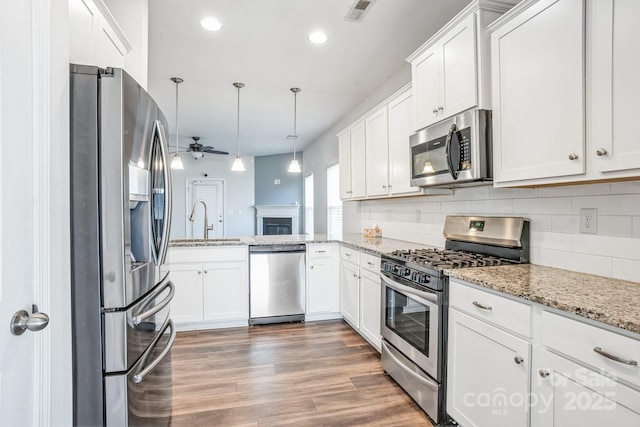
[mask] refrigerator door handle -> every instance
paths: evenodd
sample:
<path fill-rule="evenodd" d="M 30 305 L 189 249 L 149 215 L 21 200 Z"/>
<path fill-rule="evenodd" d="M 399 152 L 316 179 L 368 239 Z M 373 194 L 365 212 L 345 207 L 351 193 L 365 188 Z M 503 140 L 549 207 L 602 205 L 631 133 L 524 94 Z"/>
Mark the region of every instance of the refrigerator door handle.
<path fill-rule="evenodd" d="M 143 312 L 141 312 L 133 316 L 132 321 L 134 326 L 138 326 L 144 320 L 155 314 L 167 306 L 175 296 L 175 286 L 172 281 L 167 281 L 166 284 L 159 286 L 149 297 L 150 301 L 154 299 L 162 293 L 165 289 L 169 288 L 169 295 L 163 300 L 158 304 L 151 308 Z"/>
<path fill-rule="evenodd" d="M 168 148 L 166 137 L 163 126 L 159 119 L 154 122 L 154 141 L 157 134 L 159 142 L 161 156 L 163 165 L 162 166 L 164 185 L 164 202 L 163 223 L 161 241 L 158 251 L 155 255 L 156 265 L 160 265 L 164 263 L 168 246 L 171 221 L 172 203 L 172 188 Z"/>
<path fill-rule="evenodd" d="M 145 378 L 155 370 L 172 348 L 174 342 L 176 337 L 176 331 L 172 320 L 169 318 L 166 324 L 158 334 L 157 338 L 151 344 L 144 355 L 142 357 L 143 365 L 146 359 L 154 350 L 167 328 L 171 328 L 171 334 L 168 343 L 156 359 L 155 359 L 145 367 L 136 372 L 133 377 L 133 382 L 137 384 L 142 382 Z"/>

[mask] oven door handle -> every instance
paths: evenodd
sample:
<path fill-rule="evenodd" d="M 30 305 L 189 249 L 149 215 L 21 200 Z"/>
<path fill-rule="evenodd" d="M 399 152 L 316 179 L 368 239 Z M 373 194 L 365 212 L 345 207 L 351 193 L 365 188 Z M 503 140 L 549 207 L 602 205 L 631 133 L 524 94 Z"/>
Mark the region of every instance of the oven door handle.
<path fill-rule="evenodd" d="M 438 384 L 433 381 L 425 376 L 419 374 L 408 367 L 399 359 L 399 355 L 397 350 L 391 346 L 386 344 L 387 343 L 382 339 L 382 345 L 385 349 L 388 356 L 393 360 L 395 364 L 405 372 L 419 381 L 420 383 L 425 385 L 433 390 L 437 390 Z"/>
<path fill-rule="evenodd" d="M 448 168 L 451 175 L 454 180 L 458 179 L 459 172 L 454 169 L 452 157 L 451 142 L 454 134 L 457 130 L 457 126 L 454 122 L 451 126 L 446 138 L 445 149 Z"/>
<path fill-rule="evenodd" d="M 419 291 L 410 287 L 400 284 L 390 279 L 383 274 L 380 274 L 381 279 L 386 285 L 395 290 L 409 295 L 411 296 L 419 302 L 429 305 L 429 302 L 434 304 L 438 304 L 438 298 L 436 294 L 434 294 L 422 291 Z"/>

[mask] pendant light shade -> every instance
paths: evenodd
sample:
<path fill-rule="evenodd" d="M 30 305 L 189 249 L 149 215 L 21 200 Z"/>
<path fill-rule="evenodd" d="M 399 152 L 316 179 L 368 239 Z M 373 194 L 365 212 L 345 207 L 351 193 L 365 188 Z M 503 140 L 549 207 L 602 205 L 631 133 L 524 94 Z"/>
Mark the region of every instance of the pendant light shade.
<path fill-rule="evenodd" d="M 301 171 L 300 165 L 296 157 L 296 148 L 295 144 L 297 137 L 297 95 L 301 90 L 300 88 L 294 87 L 290 89 L 294 96 L 294 111 L 293 130 L 293 134 L 288 136 L 287 138 L 293 140 L 293 158 L 288 168 L 288 172 L 293 173 L 300 173 Z"/>
<path fill-rule="evenodd" d="M 231 168 L 232 171 L 236 171 L 240 172 L 245 171 L 245 168 L 242 160 L 240 156 L 239 132 L 240 130 L 240 89 L 244 87 L 244 83 L 237 82 L 232 85 L 237 88 L 237 136 L 236 140 L 237 144 L 237 154 L 235 159 Z"/>
<path fill-rule="evenodd" d="M 176 93 L 175 102 L 176 100 L 176 109 L 175 107 L 176 115 L 175 125 L 176 141 L 176 151 L 172 159 L 171 164 L 171 169 L 179 170 L 183 170 L 184 166 L 181 158 L 179 154 L 179 143 L 178 120 L 178 85 L 183 82 L 183 79 L 178 77 L 174 77 L 170 79 L 175 83 Z"/>

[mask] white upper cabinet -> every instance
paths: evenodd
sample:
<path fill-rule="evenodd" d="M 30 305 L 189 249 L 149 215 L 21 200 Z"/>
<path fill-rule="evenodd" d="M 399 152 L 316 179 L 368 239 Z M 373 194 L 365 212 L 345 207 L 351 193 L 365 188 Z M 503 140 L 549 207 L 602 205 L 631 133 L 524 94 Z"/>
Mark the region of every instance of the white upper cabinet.
<path fill-rule="evenodd" d="M 640 145 L 636 141 L 633 123 L 640 114 L 640 82 L 635 71 L 640 65 L 640 30 L 636 22 L 640 12 L 640 2 L 629 0 L 525 0 L 489 28 L 491 35 L 493 110 L 494 186 L 528 186 L 636 178 L 640 177 Z"/>
<path fill-rule="evenodd" d="M 413 94 L 415 106 L 413 130 L 417 130 L 457 114 L 472 107 L 491 109 L 489 86 L 489 59 L 488 36 L 485 30 L 486 26 L 510 8 L 514 1 L 506 2 L 488 2 L 476 0 L 472 2 L 437 33 L 406 60 L 411 63 L 412 71 Z"/>
<path fill-rule="evenodd" d="M 640 79 L 637 71 L 640 67 L 640 28 L 637 23 L 640 12 L 640 2 L 636 0 L 598 0 L 588 3 L 589 12 L 587 24 L 589 49 L 587 53 L 588 66 L 591 73 L 591 79 L 587 79 L 587 91 L 591 96 L 587 116 L 591 130 L 588 147 L 588 157 L 593 160 L 596 180 L 609 177 L 638 176 L 640 167 L 640 145 L 637 140 L 637 131 L 634 124 L 640 115 Z"/>
<path fill-rule="evenodd" d="M 420 188 L 410 186 L 410 136 L 413 132 L 413 100 L 410 85 L 406 85 L 354 123 L 338 135 L 340 167 L 340 196 L 342 200 L 372 198 L 382 198 L 392 196 L 404 196 L 422 193 Z"/>
<path fill-rule="evenodd" d="M 399 194 L 418 193 L 421 189 L 410 186 L 411 158 L 409 140 L 410 136 L 413 132 L 413 98 L 411 90 L 407 89 L 401 92 L 388 103 L 388 130 L 389 138 L 388 143 L 389 151 L 388 155 L 389 159 L 389 190 L 391 194 Z"/>
<path fill-rule="evenodd" d="M 338 135 L 339 151 L 340 185 L 340 195 L 341 199 L 363 198 L 365 195 L 365 130 L 364 121 L 360 121 Z"/>
<path fill-rule="evenodd" d="M 349 128 L 338 135 L 339 162 L 340 198 L 343 199 L 350 199 L 352 194 L 351 185 L 351 147 L 350 149 L 351 134 Z"/>
<path fill-rule="evenodd" d="M 365 187 L 366 183 L 365 178 L 365 131 L 364 120 L 351 127 L 351 139 L 350 143 L 351 151 L 351 196 L 354 198 L 361 198 L 365 196 Z"/>
<path fill-rule="evenodd" d="M 124 68 L 126 56 L 133 48 L 102 0 L 69 0 L 69 15 L 70 43 L 69 48 L 70 62 L 80 64 L 104 67 L 117 67 Z"/>
<path fill-rule="evenodd" d="M 387 105 L 384 105 L 365 118 L 366 152 L 366 196 L 379 196 L 388 194 L 389 169 L 388 140 L 388 122 Z"/>
<path fill-rule="evenodd" d="M 512 181 L 585 174 L 585 143 L 584 120 L 585 97 L 584 88 L 584 0 L 540 0 L 514 9 L 512 18 L 506 21 L 491 33 L 493 109 L 494 182 L 500 184 Z"/>

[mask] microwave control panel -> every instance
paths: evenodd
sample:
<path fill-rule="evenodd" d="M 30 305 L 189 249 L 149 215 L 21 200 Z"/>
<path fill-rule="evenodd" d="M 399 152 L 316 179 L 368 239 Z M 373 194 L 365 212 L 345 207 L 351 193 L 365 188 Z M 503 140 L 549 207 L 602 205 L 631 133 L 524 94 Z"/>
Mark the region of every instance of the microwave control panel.
<path fill-rule="evenodd" d="M 459 166 L 459 170 L 470 170 L 472 165 L 471 160 L 471 147 L 470 138 L 471 128 L 465 128 L 455 132 L 458 140 L 459 151 L 460 157 Z"/>

